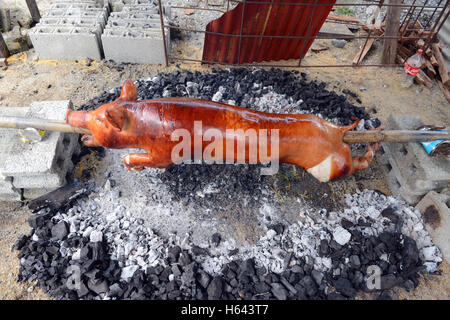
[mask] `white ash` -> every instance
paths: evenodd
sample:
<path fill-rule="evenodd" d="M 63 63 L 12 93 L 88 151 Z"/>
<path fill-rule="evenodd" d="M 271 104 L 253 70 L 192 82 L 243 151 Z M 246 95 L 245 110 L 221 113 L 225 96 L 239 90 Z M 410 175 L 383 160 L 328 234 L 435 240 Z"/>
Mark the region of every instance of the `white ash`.
<path fill-rule="evenodd" d="M 385 231 L 394 231 L 394 224 L 383 225 L 388 219 L 380 215 L 381 211 L 391 205 L 404 221 L 401 232 L 405 235 L 413 238 L 416 242 L 428 272 L 435 272 L 438 263 L 442 261 L 442 255 L 438 247 L 434 246 L 430 236 L 423 226 L 423 220 L 420 213 L 408 205 L 402 200 L 394 197 L 382 195 L 372 190 L 357 191 L 354 195 L 346 195 L 346 202 L 349 207 L 339 212 L 327 212 L 323 209 L 320 215 L 314 215 L 315 219 L 310 218 L 313 214 L 310 209 L 306 208 L 301 220 L 285 229 L 282 235 L 277 235 L 274 230 L 268 230 L 265 236 L 261 237 L 254 245 L 240 247 L 239 254 L 229 259 L 227 255 L 228 251 L 233 248 L 234 243 L 224 243 L 215 251 L 211 251 L 215 256 L 200 259 L 206 272 L 217 273 L 221 270 L 222 265 L 236 258 L 254 258 L 257 265 L 266 267 L 267 269 L 277 273 L 283 272 L 289 263 L 285 258 L 292 254 L 298 258 L 303 257 L 310 261 L 318 271 L 325 271 L 331 269 L 331 259 L 320 257 L 318 253 L 320 240 L 324 239 L 329 240 L 338 237 L 343 239 L 340 244 L 344 244 L 350 240 L 350 233 L 340 226 L 340 221 L 344 218 L 356 224 L 360 218 L 366 220 L 373 219 L 372 227 L 356 227 L 366 236 L 376 236 Z M 261 211 L 264 214 L 276 215 L 276 210 L 264 204 Z"/>
<path fill-rule="evenodd" d="M 168 246 L 175 244 L 185 249 L 191 249 L 193 245 L 209 249 L 210 255 L 194 257 L 202 266 L 205 271 L 212 274 L 219 274 L 223 265 L 237 258 L 241 259 L 254 258 L 256 265 L 277 273 L 284 271 L 294 258 L 303 258 L 317 270 L 326 271 L 331 270 L 331 259 L 319 257 L 319 244 L 322 239 L 330 240 L 334 239 L 341 244 L 351 241 L 350 234 L 339 224 L 343 218 L 355 224 L 361 219 L 372 222 L 370 227 L 356 227 L 366 236 L 377 235 L 383 231 L 394 231 L 395 226 L 391 224 L 384 225 L 387 219 L 379 213 L 390 205 L 403 220 L 401 232 L 405 235 L 410 236 L 416 241 L 428 272 L 436 271 L 437 264 L 443 260 L 440 250 L 435 246 L 423 225 L 421 214 L 401 200 L 394 197 L 388 197 L 371 190 L 358 191 L 352 195 L 345 195 L 348 208 L 335 212 L 313 209 L 305 199 L 298 199 L 299 218 L 297 223 L 289 224 L 278 217 L 276 208 L 265 202 L 261 207 L 257 219 L 262 222 L 269 216 L 272 222 L 283 222 L 287 226 L 281 235 L 265 226 L 266 232 L 255 244 L 241 244 L 231 237 L 223 241 L 216 247 L 210 245 L 211 234 L 221 231 L 216 221 L 199 221 L 189 217 L 185 210 L 179 203 L 162 200 L 151 193 L 143 202 L 140 189 L 128 190 L 129 195 L 118 198 L 113 195 L 114 190 L 108 182 L 105 188 L 100 188 L 86 199 L 81 200 L 65 214 L 58 214 L 53 218 L 57 221 L 62 219 L 78 230 L 68 236 L 85 235 L 97 241 L 103 237 L 107 241 L 112 259 L 118 260 L 125 280 L 137 267 L 145 271 L 148 266 L 164 265 Z M 162 225 L 173 227 L 163 236 L 156 235 L 153 230 Z M 149 188 L 156 193 L 162 192 L 164 187 L 155 183 Z M 76 259 L 80 256 L 78 251 L 64 253 Z M 229 256 L 229 251 L 238 248 L 239 252 L 233 256 Z M 209 186 L 204 192 L 211 192 L 215 186 Z"/>

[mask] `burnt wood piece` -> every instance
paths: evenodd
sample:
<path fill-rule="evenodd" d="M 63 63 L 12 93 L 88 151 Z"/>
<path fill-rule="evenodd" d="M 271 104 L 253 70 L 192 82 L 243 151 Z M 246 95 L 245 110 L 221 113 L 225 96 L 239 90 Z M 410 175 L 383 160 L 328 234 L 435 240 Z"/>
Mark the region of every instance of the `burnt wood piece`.
<path fill-rule="evenodd" d="M 34 22 L 38 23 L 41 17 L 38 7 L 35 0 L 26 0 L 26 2 L 32 18 Z"/>
<path fill-rule="evenodd" d="M 10 56 L 10 53 L 4 40 L 1 33 L 0 34 L 0 58 L 6 58 Z"/>
<path fill-rule="evenodd" d="M 62 187 L 42 196 L 31 201 L 28 204 L 29 209 L 36 212 L 44 208 L 48 208 L 52 211 L 56 211 L 68 205 L 81 196 L 90 193 L 93 187 L 91 183 L 72 182 L 74 183 Z"/>

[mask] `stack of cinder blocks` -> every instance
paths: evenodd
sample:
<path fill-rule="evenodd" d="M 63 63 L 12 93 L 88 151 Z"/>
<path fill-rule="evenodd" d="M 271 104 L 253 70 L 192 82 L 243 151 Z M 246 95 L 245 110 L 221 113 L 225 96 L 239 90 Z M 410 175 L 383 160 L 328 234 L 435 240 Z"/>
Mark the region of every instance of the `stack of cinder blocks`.
<path fill-rule="evenodd" d="M 435 244 L 438 245 L 445 259 L 450 263 L 450 189 L 446 188 L 439 193 L 431 191 L 417 204 L 416 209 L 422 213 L 426 228 L 430 234 Z"/>
<path fill-rule="evenodd" d="M 70 60 L 91 58 L 89 59 L 101 60 L 103 53 L 101 41 L 101 36 L 108 17 L 110 8 L 108 1 L 103 5 L 99 2 L 95 0 L 86 0 L 72 1 L 64 0 L 54 0 L 50 6 L 49 10 L 43 15 L 39 23 L 35 27 L 30 34 L 30 38 L 40 58 L 45 59 Z"/>
<path fill-rule="evenodd" d="M 15 201 L 23 199 L 32 199 L 65 185 L 67 172 L 73 169 L 72 156 L 79 153 L 80 147 L 77 134 L 46 131 L 42 141 L 25 143 L 21 142 L 17 130 L 11 129 L 0 129 L 0 142 L 2 146 L 0 153 L 0 201 Z M 71 105 L 70 101 L 33 102 L 28 108 L 0 108 L 0 115 L 21 116 L 54 120 L 65 120 L 66 111 Z"/>
<path fill-rule="evenodd" d="M 447 187 L 450 180 L 450 162 L 447 157 L 433 157 L 429 156 L 420 143 L 414 142 L 409 143 L 383 143 L 382 146 L 384 153 L 381 158 L 387 179 L 391 189 L 394 195 L 399 195 L 406 201 L 411 204 L 417 204 L 422 197 L 430 191 L 434 190 L 439 191 Z M 423 124 L 420 118 L 406 115 L 391 115 L 388 120 L 387 128 L 394 130 L 414 130 Z"/>
<path fill-rule="evenodd" d="M 159 9 L 156 1 L 140 0 L 125 1 L 115 1 L 112 3 L 113 11 L 120 9 L 120 12 L 112 12 L 109 18 L 102 37 L 102 43 L 106 59 L 121 62 L 158 64 L 165 64 L 165 59 L 164 46 L 159 13 Z M 170 46 L 169 32 L 165 29 L 166 47 L 168 51 Z M 170 19 L 170 13 L 168 9 L 164 7 L 163 14 Z"/>
<path fill-rule="evenodd" d="M 65 0 L 54 0 L 50 7 L 30 34 L 30 38 L 40 58 L 45 59 L 70 60 L 91 58 L 89 59 L 100 60 L 104 57 L 109 60 L 118 62 L 161 64 L 165 63 L 165 52 L 160 20 L 158 2 L 154 0 L 112 0 L 82 0 L 73 1 Z M 165 30 L 166 48 L 170 49 L 169 29 Z M 168 7 L 163 7 L 163 13 L 168 22 L 170 18 L 170 11 Z M 114 12 L 110 13 L 111 7 Z"/>

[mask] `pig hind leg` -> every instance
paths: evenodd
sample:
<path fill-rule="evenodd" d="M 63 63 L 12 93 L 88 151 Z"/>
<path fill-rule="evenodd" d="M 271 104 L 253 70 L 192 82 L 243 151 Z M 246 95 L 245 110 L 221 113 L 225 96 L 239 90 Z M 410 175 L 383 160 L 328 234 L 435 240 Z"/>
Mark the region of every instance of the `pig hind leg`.
<path fill-rule="evenodd" d="M 360 157 L 353 157 L 352 160 L 352 169 L 351 174 L 352 174 L 357 171 L 365 169 L 369 166 L 373 159 L 376 153 L 379 149 L 381 145 L 381 141 L 376 143 L 372 143 L 367 145 L 367 151 L 365 155 Z M 377 128 L 373 128 L 369 130 L 385 130 L 385 125 L 381 125 Z"/>
<path fill-rule="evenodd" d="M 129 170 L 133 170 L 140 171 L 145 167 L 166 168 L 174 164 L 170 161 L 162 162 L 159 158 L 159 160 L 153 157 L 148 153 L 131 153 L 124 157 L 123 161 L 125 165 Z"/>
<path fill-rule="evenodd" d="M 352 170 L 351 174 L 352 174 L 357 171 L 365 169 L 369 166 L 373 159 L 376 152 L 377 152 L 381 145 L 381 143 L 374 143 L 368 145 L 366 154 L 360 157 L 356 157 L 356 156 L 352 158 Z"/>

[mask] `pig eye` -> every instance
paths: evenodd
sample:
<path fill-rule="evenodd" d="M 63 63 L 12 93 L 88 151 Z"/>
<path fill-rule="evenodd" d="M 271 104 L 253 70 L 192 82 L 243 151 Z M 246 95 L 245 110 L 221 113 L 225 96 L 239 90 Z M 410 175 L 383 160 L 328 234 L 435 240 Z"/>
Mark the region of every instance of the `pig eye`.
<path fill-rule="evenodd" d="M 97 117 L 96 120 L 97 122 L 103 125 L 104 123 L 105 122 L 101 119 Z"/>

